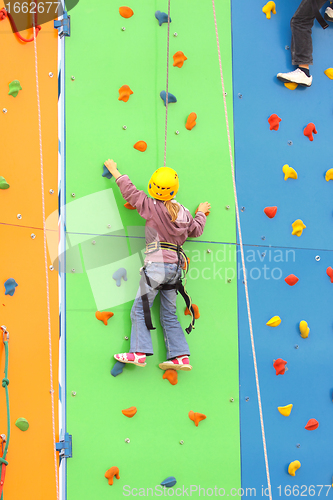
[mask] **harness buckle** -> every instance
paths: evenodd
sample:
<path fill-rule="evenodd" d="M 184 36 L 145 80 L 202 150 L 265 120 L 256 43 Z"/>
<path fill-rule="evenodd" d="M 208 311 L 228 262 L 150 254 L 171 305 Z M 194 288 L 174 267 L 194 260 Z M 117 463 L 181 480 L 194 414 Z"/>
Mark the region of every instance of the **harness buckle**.
<path fill-rule="evenodd" d="M 146 245 L 146 249 L 145 254 L 147 254 L 156 251 L 160 250 L 160 243 L 159 241 L 155 241 Z"/>

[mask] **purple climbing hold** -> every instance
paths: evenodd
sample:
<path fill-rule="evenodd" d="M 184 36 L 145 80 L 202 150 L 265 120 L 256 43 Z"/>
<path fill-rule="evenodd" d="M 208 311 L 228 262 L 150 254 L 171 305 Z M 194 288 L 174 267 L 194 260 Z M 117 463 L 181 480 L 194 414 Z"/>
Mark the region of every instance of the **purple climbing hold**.
<path fill-rule="evenodd" d="M 9 279 L 5 281 L 7 282 L 4 283 L 5 289 L 5 295 L 8 295 L 13 296 L 15 292 L 15 289 L 18 285 L 14 279 L 12 278 Z"/>
<path fill-rule="evenodd" d="M 177 482 L 175 478 L 175 477 L 172 476 L 167 478 L 159 484 L 161 484 L 161 485 L 169 488 L 170 487 L 174 486 Z"/>
<path fill-rule="evenodd" d="M 115 281 L 116 279 L 116 284 L 119 288 L 121 285 L 121 279 L 122 277 L 124 281 L 127 281 L 127 272 L 125 268 L 119 268 L 112 276 Z"/>
<path fill-rule="evenodd" d="M 124 366 L 125 368 L 125 363 L 123 363 L 119 361 L 117 361 L 114 366 L 110 373 L 111 373 L 111 375 L 115 377 L 122 373 L 123 371 Z"/>
<path fill-rule="evenodd" d="M 177 100 L 175 96 L 169 92 L 168 93 L 168 104 L 177 102 Z M 161 91 L 160 94 L 160 96 L 164 102 L 165 107 L 166 105 L 166 91 Z"/>
<path fill-rule="evenodd" d="M 159 23 L 159 27 L 160 26 L 164 23 L 168 23 L 168 14 L 160 11 L 156 11 L 155 14 L 155 16 Z M 171 16 L 170 18 L 170 23 L 171 21 Z"/>

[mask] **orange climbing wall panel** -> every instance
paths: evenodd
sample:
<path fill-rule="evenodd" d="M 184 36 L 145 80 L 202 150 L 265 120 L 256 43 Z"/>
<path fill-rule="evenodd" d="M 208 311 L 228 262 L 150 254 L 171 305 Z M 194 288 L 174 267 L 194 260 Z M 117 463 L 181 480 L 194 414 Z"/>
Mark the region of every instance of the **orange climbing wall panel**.
<path fill-rule="evenodd" d="M 4 490 L 4 500 L 16 500 L 22 498 L 29 500 L 56 499 L 55 472 L 53 449 L 47 302 L 43 234 L 38 115 L 35 68 L 34 43 L 21 43 L 12 33 L 8 19 L 0 21 L 0 43 L 1 61 L 0 84 L 0 127 L 1 137 L 0 160 L 0 173 L 10 185 L 9 190 L 0 190 L 0 233 L 1 239 L 0 264 L 0 324 L 5 325 L 10 333 L 9 346 L 9 391 L 11 422 L 11 435 L 7 458 L 8 462 Z M 43 25 L 37 40 L 38 63 L 44 171 L 46 217 L 57 208 L 58 131 L 57 126 L 57 34 L 51 22 Z M 48 270 L 49 282 L 53 362 L 53 383 L 54 387 L 56 439 L 58 440 L 58 347 L 59 333 L 58 272 Z M 5 403 L 5 390 L 0 386 L 0 433 L 7 434 Z M 4 282 L 12 276 L 18 284 L 13 297 L 5 295 Z M 15 79 L 19 80 L 22 88 L 17 97 L 8 96 L 8 83 Z M 22 432 L 14 425 L 18 417 L 25 417 L 30 423 L 28 431 Z M 1 338 L 0 355 L 0 371 L 2 379 L 4 370 L 4 350 Z M 30 38 L 31 32 L 22 32 L 23 36 Z M 54 189 L 54 195 L 49 194 L 50 189 Z M 31 233 L 36 235 L 36 239 L 31 239 Z M 8 110 L 7 114 L 2 113 L 3 108 Z M 20 212 L 22 219 L 16 219 Z M 4 6 L 0 0 L 0 9 Z M 48 267 L 52 264 L 48 259 Z"/>

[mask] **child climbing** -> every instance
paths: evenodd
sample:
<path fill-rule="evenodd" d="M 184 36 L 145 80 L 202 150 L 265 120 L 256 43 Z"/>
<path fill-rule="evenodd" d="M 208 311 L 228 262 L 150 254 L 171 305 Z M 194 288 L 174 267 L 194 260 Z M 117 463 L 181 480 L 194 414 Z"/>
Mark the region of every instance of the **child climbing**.
<path fill-rule="evenodd" d="M 277 78 L 281 81 L 287 83 L 296 83 L 305 86 L 311 86 L 312 82 L 312 77 L 308 66 L 313 64 L 312 29 L 315 17 L 324 29 L 328 26 L 320 14 L 319 9 L 325 4 L 327 0 L 302 0 L 290 23 L 292 32 L 291 47 L 292 64 L 299 66 L 294 71 L 286 73 L 278 73 Z M 325 11 L 325 19 L 333 23 L 333 10 L 330 4 Z"/>
<path fill-rule="evenodd" d="M 141 276 L 140 286 L 131 311 L 131 318 L 132 322 L 130 352 L 126 353 L 114 354 L 115 359 L 121 362 L 134 364 L 142 367 L 146 366 L 146 356 L 153 355 L 153 350 L 150 331 L 153 327 L 151 323 L 150 309 L 159 290 L 161 299 L 160 317 L 167 353 L 167 361 L 159 364 L 160 368 L 165 370 L 169 368 L 181 370 L 192 370 L 189 360 L 190 351 L 183 331 L 176 314 L 176 305 L 177 289 L 184 296 L 191 307 L 191 302 L 180 282 L 182 268 L 187 268 L 188 260 L 182 248 L 183 244 L 188 237 L 199 237 L 203 232 L 206 221 L 206 213 L 210 211 L 210 204 L 206 202 L 199 205 L 194 219 L 189 211 L 174 199 L 179 187 L 179 181 L 177 173 L 172 168 L 162 167 L 155 171 L 148 184 L 148 191 L 152 198 L 148 197 L 145 192 L 137 189 L 127 175 L 121 175 L 117 169 L 117 165 L 114 161 L 109 159 L 104 164 L 114 177 L 124 199 L 131 204 L 146 221 L 146 252 L 145 264 L 141 271 Z M 187 331 L 191 330 L 190 326 Z"/>

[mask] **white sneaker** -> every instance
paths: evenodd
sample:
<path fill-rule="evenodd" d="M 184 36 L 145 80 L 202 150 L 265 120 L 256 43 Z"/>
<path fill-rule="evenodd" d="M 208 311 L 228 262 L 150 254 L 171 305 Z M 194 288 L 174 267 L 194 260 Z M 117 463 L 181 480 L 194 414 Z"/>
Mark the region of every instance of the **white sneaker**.
<path fill-rule="evenodd" d="M 331 7 L 327 7 L 325 11 L 324 17 L 326 21 L 328 21 L 333 22 L 333 9 Z"/>
<path fill-rule="evenodd" d="M 297 69 L 291 72 L 285 73 L 278 73 L 277 76 L 278 79 L 283 82 L 286 83 L 290 82 L 299 84 L 305 86 L 311 86 L 312 82 L 312 76 L 307 76 L 301 69 L 297 68 Z"/>

